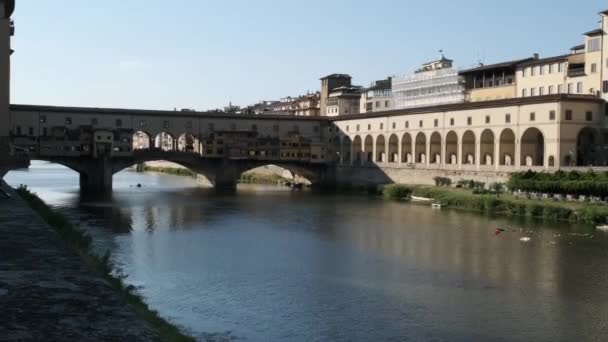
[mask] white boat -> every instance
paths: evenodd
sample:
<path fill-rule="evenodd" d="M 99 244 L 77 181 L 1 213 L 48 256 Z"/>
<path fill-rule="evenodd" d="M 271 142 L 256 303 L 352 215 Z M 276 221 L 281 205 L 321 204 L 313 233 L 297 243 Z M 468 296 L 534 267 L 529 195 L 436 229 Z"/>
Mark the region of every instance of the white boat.
<path fill-rule="evenodd" d="M 596 229 L 602 231 L 608 231 L 608 225 L 604 225 L 600 226 L 597 226 Z"/>
<path fill-rule="evenodd" d="M 434 200 L 430 198 L 419 197 L 415 196 L 411 196 L 411 200 L 413 201 L 420 202 L 430 202 Z"/>

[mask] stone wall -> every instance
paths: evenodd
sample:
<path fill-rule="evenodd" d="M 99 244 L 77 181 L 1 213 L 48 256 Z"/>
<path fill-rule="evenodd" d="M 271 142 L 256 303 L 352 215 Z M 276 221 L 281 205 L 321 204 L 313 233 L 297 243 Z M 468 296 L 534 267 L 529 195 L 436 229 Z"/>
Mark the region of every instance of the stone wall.
<path fill-rule="evenodd" d="M 339 167 L 337 170 L 337 182 L 341 185 L 374 185 L 395 183 L 419 185 L 434 185 L 434 177 L 446 177 L 451 179 L 455 182 L 462 179 L 471 179 L 489 184 L 496 182 L 507 182 L 509 178 L 509 173 L 481 171 L 466 171 L 462 170 L 454 171 L 419 169 L 410 169 L 383 167 Z"/>

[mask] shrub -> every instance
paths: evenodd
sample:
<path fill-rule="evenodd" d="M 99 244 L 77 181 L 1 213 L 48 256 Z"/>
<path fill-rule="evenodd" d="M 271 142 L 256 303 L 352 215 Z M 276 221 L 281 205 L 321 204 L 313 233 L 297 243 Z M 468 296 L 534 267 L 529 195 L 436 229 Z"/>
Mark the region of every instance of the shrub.
<path fill-rule="evenodd" d="M 450 178 L 444 177 L 435 177 L 434 180 L 436 186 L 450 186 L 452 185 L 452 181 Z"/>
<path fill-rule="evenodd" d="M 384 197 L 394 199 L 404 199 L 409 198 L 412 193 L 412 189 L 404 185 L 397 184 L 393 184 L 391 185 L 387 185 L 382 188 L 382 193 Z"/>

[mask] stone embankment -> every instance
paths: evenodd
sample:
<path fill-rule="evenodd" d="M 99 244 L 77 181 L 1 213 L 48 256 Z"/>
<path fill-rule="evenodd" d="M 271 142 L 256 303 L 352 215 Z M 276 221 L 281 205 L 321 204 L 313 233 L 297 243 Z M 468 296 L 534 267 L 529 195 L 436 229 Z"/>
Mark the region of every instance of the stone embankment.
<path fill-rule="evenodd" d="M 5 341 L 143 341 L 159 341 L 159 336 L 152 327 L 138 317 L 135 312 L 106 281 L 88 268 L 79 255 L 66 244 L 59 235 L 16 194 L 13 190 L 0 180 L 0 187 L 12 197 L 8 198 L 0 192 L 0 340 Z"/>

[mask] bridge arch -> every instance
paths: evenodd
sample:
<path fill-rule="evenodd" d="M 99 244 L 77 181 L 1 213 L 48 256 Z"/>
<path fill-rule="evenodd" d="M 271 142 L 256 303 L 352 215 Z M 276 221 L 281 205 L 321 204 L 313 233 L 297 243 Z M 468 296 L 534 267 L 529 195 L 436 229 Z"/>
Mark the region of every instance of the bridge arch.
<path fill-rule="evenodd" d="M 543 133 L 537 127 L 530 127 L 522 133 L 521 142 L 521 156 L 520 165 L 529 167 L 538 166 L 544 166 L 545 148 L 545 142 Z"/>
<path fill-rule="evenodd" d="M 441 140 L 441 136 L 439 132 L 435 132 L 431 134 L 430 143 L 430 148 L 429 163 L 432 164 L 440 165 L 441 163 L 441 154 L 442 156 L 441 148 L 442 144 Z"/>
<path fill-rule="evenodd" d="M 201 154 L 202 150 L 200 140 L 194 135 L 190 133 L 182 133 L 177 140 L 177 150 L 181 152 L 187 152 Z"/>
<path fill-rule="evenodd" d="M 486 166 L 490 166 L 494 165 L 495 155 L 494 157 L 495 144 L 495 140 L 493 131 L 489 129 L 485 129 L 482 133 L 480 139 L 480 164 Z"/>
<path fill-rule="evenodd" d="M 459 155 L 458 150 L 458 137 L 455 131 L 450 131 L 446 136 L 446 153 L 445 160 L 446 164 L 453 165 L 458 165 L 458 159 Z"/>
<path fill-rule="evenodd" d="M 502 166 L 514 166 L 515 156 L 515 136 L 514 132 L 510 129 L 506 127 L 501 133 L 499 140 L 499 164 Z"/>
<path fill-rule="evenodd" d="M 461 143 L 462 145 L 462 165 L 474 165 L 476 162 L 476 138 L 474 132 L 470 130 L 468 130 L 463 134 Z"/>
<path fill-rule="evenodd" d="M 352 162 L 352 155 L 353 144 L 351 138 L 348 136 L 344 136 L 342 140 L 341 147 L 342 154 L 341 163 L 343 165 L 350 165 Z"/>
<path fill-rule="evenodd" d="M 410 134 L 408 133 L 404 133 L 402 137 L 401 144 L 401 161 L 404 163 L 414 163 L 413 153 L 412 146 L 412 138 Z"/>
<path fill-rule="evenodd" d="M 367 135 L 365 139 L 363 148 L 364 150 L 364 158 L 363 162 L 366 164 L 372 163 L 374 159 L 373 153 L 374 141 L 372 136 L 371 135 Z"/>
<path fill-rule="evenodd" d="M 154 142 L 152 138 L 152 135 L 146 131 L 140 130 L 135 132 L 134 132 L 132 140 L 133 144 L 133 150 L 145 150 L 153 147 L 154 146 Z"/>
<path fill-rule="evenodd" d="M 427 141 L 426 135 L 422 132 L 421 132 L 417 134 L 415 144 L 415 158 L 416 156 L 415 162 L 421 164 L 425 164 L 427 161 L 426 149 Z"/>
<path fill-rule="evenodd" d="M 379 163 L 383 163 L 386 162 L 386 140 L 384 136 L 385 135 L 380 134 L 376 139 L 376 156 L 375 161 Z"/>
<path fill-rule="evenodd" d="M 363 163 L 363 145 L 361 136 L 358 135 L 354 137 L 353 144 L 353 151 L 354 163 L 361 164 Z"/>
<path fill-rule="evenodd" d="M 157 149 L 164 151 L 173 151 L 177 150 L 177 140 L 175 136 L 173 134 L 166 132 L 163 131 L 156 135 L 154 139 L 154 148 Z"/>
<path fill-rule="evenodd" d="M 397 135 L 396 134 L 392 134 L 389 139 L 388 146 L 388 162 L 391 163 L 398 163 L 399 161 L 399 139 Z"/>

